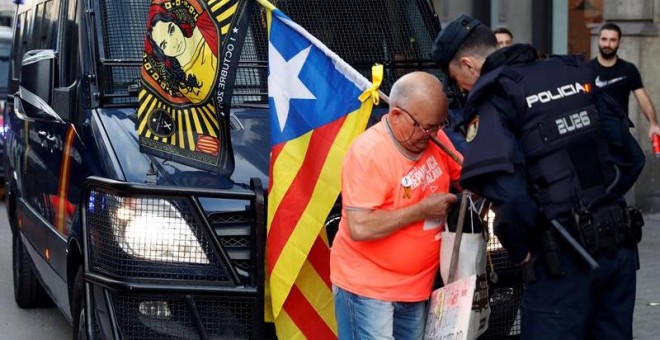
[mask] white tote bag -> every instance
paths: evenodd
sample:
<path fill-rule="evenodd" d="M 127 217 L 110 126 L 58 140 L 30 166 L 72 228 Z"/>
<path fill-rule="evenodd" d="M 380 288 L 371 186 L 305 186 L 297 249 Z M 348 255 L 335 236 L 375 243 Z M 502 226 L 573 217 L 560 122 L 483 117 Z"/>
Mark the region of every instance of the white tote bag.
<path fill-rule="evenodd" d="M 486 267 L 486 243 L 483 233 L 463 233 L 461 228 L 457 228 L 457 232 L 443 231 L 442 236 L 442 244 L 440 258 L 440 270 L 445 286 L 434 291 L 432 295 L 427 321 L 427 328 L 425 334 L 425 339 L 445 339 L 445 336 L 453 335 L 468 340 L 475 339 L 487 330 L 490 313 Z M 449 274 L 452 255 L 457 237 L 461 233 L 458 255 L 458 259 L 455 270 L 454 282 L 449 282 Z M 459 223 L 463 223 L 467 202 L 461 205 L 463 216 L 459 219 Z M 471 211 L 476 209 L 468 194 L 468 199 Z M 456 289 L 460 289 L 460 294 L 456 293 Z"/>
<path fill-rule="evenodd" d="M 465 335 L 462 339 L 475 339 L 486 331 L 488 324 L 490 314 L 490 310 L 486 269 L 486 245 L 483 233 L 472 234 L 468 233 L 463 233 L 460 246 L 458 263 L 455 276 L 455 283 L 465 279 L 472 280 L 474 284 L 473 300 L 471 302 L 470 319 L 469 326 Z M 443 242 L 441 250 L 441 274 L 443 282 L 447 282 L 451 256 L 453 245 L 456 238 L 456 233 L 446 231 L 442 233 Z"/>
<path fill-rule="evenodd" d="M 425 329 L 425 334 L 424 339 L 434 340 L 453 339 L 467 339 L 466 335 L 470 332 L 471 313 L 474 297 L 476 275 L 472 275 L 459 279 L 434 291 L 431 296 Z"/>

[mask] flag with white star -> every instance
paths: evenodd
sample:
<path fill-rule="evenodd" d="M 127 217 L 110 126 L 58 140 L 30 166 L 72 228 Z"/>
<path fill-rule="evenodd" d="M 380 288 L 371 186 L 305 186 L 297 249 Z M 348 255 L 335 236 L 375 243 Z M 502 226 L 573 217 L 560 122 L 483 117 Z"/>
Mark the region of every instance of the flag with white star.
<path fill-rule="evenodd" d="M 142 86 L 139 93 L 138 121 L 136 125 L 141 151 L 217 173 L 230 174 L 234 167 L 229 134 L 229 107 L 238 61 L 255 1 L 243 0 L 152 0 L 149 10 L 142 67 L 140 76 Z"/>
<path fill-rule="evenodd" d="M 271 173 L 268 200 L 268 233 L 266 251 L 267 268 L 266 299 L 267 318 L 273 318 L 279 339 L 307 338 L 312 339 L 332 339 L 338 337 L 331 288 L 329 265 L 329 249 L 324 223 L 340 192 L 340 175 L 342 159 L 353 139 L 365 129 L 374 103 L 368 94 L 375 89 L 370 82 L 309 33 L 268 2 L 259 0 L 266 9 L 269 28 L 269 47 L 268 88 L 271 123 Z"/>

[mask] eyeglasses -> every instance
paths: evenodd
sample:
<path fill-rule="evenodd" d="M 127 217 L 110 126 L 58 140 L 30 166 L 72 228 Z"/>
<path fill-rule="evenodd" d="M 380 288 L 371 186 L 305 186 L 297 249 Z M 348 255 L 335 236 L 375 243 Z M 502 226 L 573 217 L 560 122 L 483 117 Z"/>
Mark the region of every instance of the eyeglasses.
<path fill-rule="evenodd" d="M 420 129 L 423 132 L 428 135 L 432 135 L 436 133 L 441 129 L 442 129 L 448 125 L 448 121 L 446 120 L 440 123 L 436 126 L 434 126 L 426 128 L 422 127 L 420 123 L 416 120 L 412 114 L 408 111 L 407 110 L 397 106 L 397 108 L 401 110 L 407 114 L 412 120 L 413 122 L 413 126 Z"/>

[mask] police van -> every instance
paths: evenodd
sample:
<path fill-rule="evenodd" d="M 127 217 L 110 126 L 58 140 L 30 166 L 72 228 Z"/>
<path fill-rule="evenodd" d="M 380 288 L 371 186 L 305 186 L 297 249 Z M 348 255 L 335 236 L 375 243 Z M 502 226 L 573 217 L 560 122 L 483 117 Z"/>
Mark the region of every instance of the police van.
<path fill-rule="evenodd" d="M 143 152 L 136 129 L 138 100 L 149 0 L 24 0 L 16 7 L 5 118 L 6 133 L 5 156 L 6 208 L 12 232 L 14 294 L 17 305 L 25 309 L 55 304 L 73 325 L 73 339 L 261 339 L 269 336 L 264 318 L 264 253 L 266 233 L 266 194 L 270 148 L 267 79 L 267 41 L 262 10 L 256 5 L 240 59 L 231 102 L 231 153 L 236 169 L 223 175 Z M 428 58 L 432 42 L 441 27 L 430 3 L 422 0 L 398 1 L 340 0 L 329 1 L 278 1 L 277 6 L 367 77 L 374 62 L 385 64 L 384 92 L 402 74 L 421 69 L 439 72 Z M 512 290 L 497 298 L 513 309 L 502 334 L 508 334 L 517 314 Z M 336 230 L 339 203 L 326 222 L 329 234 Z"/>

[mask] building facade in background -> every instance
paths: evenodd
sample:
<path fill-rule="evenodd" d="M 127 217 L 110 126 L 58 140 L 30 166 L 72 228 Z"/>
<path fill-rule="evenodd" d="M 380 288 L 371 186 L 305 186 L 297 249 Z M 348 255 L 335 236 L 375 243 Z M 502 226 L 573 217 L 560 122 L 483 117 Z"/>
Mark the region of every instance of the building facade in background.
<path fill-rule="evenodd" d="M 15 4 L 10 0 L 0 0 L 0 26 L 6 26 L 11 27 L 11 25 L 12 21 L 11 21 L 15 11 Z"/>

